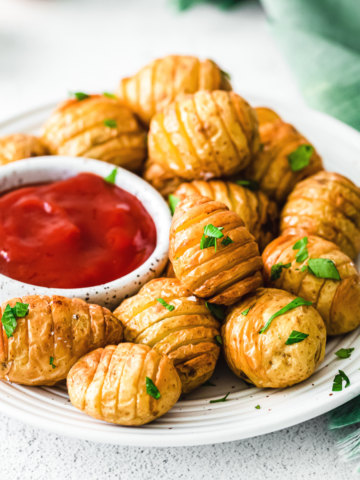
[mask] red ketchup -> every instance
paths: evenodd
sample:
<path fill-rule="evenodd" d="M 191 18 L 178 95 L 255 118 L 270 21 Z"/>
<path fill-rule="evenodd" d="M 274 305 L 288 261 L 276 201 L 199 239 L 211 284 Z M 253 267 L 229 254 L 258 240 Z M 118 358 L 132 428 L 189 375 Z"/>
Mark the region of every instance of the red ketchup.
<path fill-rule="evenodd" d="M 3 195 L 0 199 L 0 273 L 14 279 L 38 286 L 58 288 L 79 288 L 100 285 L 117 279 L 133 271 L 149 258 L 156 246 L 156 230 L 154 222 L 139 200 L 129 193 L 94 174 L 83 173 L 69 179 L 45 185 L 21 188 Z"/>

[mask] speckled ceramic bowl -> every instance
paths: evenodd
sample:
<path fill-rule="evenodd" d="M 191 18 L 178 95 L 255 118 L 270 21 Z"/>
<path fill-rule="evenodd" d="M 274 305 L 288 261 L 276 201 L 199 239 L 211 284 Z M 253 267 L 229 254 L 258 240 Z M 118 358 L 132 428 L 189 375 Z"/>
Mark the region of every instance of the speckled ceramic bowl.
<path fill-rule="evenodd" d="M 6 301 L 11 298 L 37 294 L 46 295 L 56 294 L 71 297 L 81 298 L 91 303 L 97 303 L 113 310 L 124 298 L 135 294 L 148 281 L 159 276 L 165 267 L 168 258 L 169 238 L 169 231 L 171 223 L 171 216 L 167 204 L 158 192 L 146 182 L 136 175 L 122 168 L 118 168 L 116 184 L 139 199 L 153 219 L 156 227 L 157 235 L 157 245 L 151 256 L 137 269 L 121 278 L 105 284 L 93 287 L 72 289 L 53 289 L 31 285 L 10 278 L 0 274 L 0 302 Z M 103 177 L 109 175 L 114 168 L 114 165 L 95 160 L 76 157 L 54 156 L 46 156 L 23 160 L 0 167 L 0 193 L 10 189 L 36 183 L 51 182 L 69 178 L 81 172 L 90 172 Z"/>

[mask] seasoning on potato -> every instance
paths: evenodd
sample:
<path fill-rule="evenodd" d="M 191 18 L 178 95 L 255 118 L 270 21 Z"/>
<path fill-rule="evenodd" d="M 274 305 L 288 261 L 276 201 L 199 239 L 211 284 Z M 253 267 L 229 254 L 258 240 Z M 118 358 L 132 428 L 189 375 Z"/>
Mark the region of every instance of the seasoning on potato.
<path fill-rule="evenodd" d="M 230 305 L 237 301 L 244 295 L 262 285 L 261 271 L 263 264 L 257 244 L 238 214 L 229 210 L 225 204 L 200 195 L 191 195 L 177 205 L 170 232 L 170 248 L 169 257 L 173 265 L 175 275 L 181 282 L 185 286 L 196 295 L 207 300 L 212 303 Z"/>
<path fill-rule="evenodd" d="M 154 114 L 170 103 L 180 94 L 190 94 L 202 90 L 231 90 L 228 74 L 220 69 L 212 60 L 200 61 L 197 57 L 189 56 L 170 55 L 163 58 L 155 60 L 143 68 L 136 75 L 121 80 L 117 93 L 118 97 L 123 101 L 137 114 L 144 124 L 148 125 Z"/>
<path fill-rule="evenodd" d="M 181 200 L 191 195 L 198 194 L 202 195 L 223 203 L 231 210 L 235 212 L 241 217 L 249 231 L 255 238 L 261 251 L 276 237 L 278 226 L 278 213 L 276 204 L 268 199 L 266 195 L 257 189 L 256 185 L 250 183 L 246 180 L 240 180 L 236 183 L 219 180 L 207 181 L 194 181 L 190 183 L 182 183 L 173 195 Z"/>
<path fill-rule="evenodd" d="M 40 139 L 34 136 L 25 134 L 14 134 L 6 136 L 0 138 L 0 165 L 5 165 L 9 163 L 23 159 L 28 158 L 46 155 L 48 154 L 48 150 Z"/>
<path fill-rule="evenodd" d="M 197 298 L 184 286 L 177 279 L 167 278 L 160 278 L 151 281 L 144 285 L 137 295 L 124 301 L 114 312 L 125 327 L 125 337 L 126 341 L 147 345 L 153 348 L 159 353 L 168 355 L 173 361 L 181 380 L 183 393 L 187 393 L 208 380 L 212 376 L 220 351 L 216 337 L 220 335 L 220 324 L 206 305 L 204 300 Z"/>
<path fill-rule="evenodd" d="M 316 235 L 334 243 L 347 255 L 354 260 L 360 251 L 360 189 L 349 179 L 339 174 L 323 171 L 299 183 L 290 195 L 281 213 L 281 233 L 285 235 L 299 232 L 303 235 Z"/>
<path fill-rule="evenodd" d="M 117 98 L 113 98 L 107 95 L 89 95 L 77 92 L 75 98 L 64 102 L 53 113 L 44 125 L 42 139 L 49 149 L 51 154 L 87 157 L 104 161 L 117 165 L 132 171 L 139 171 L 146 156 L 146 134 L 130 109 L 121 103 Z"/>
<path fill-rule="evenodd" d="M 276 113 L 269 109 L 265 108 L 256 108 L 259 120 L 259 128 L 262 147 L 257 155 L 249 165 L 245 172 L 246 178 L 251 179 L 259 183 L 261 190 L 268 195 L 269 198 L 275 201 L 279 204 L 283 204 L 288 195 L 297 183 L 303 179 L 312 175 L 323 169 L 321 158 L 308 140 L 302 135 L 291 125 L 284 122 Z"/>
<path fill-rule="evenodd" d="M 174 406 L 181 393 L 181 382 L 172 361 L 165 355 L 161 355 L 146 345 L 137 345 L 130 343 L 125 343 L 118 345 L 110 345 L 93 351 L 82 357 L 71 369 L 67 377 L 67 383 L 70 400 L 75 407 L 94 418 L 108 422 L 122 425 L 135 426 L 146 424 L 163 415 Z"/>
<path fill-rule="evenodd" d="M 97 305 L 89 304 L 79 298 L 69 299 L 65 297 L 54 295 L 50 297 L 43 295 L 35 295 L 12 299 L 3 303 L 0 312 L 1 323 L 0 332 L 0 379 L 5 379 L 11 382 L 26 385 L 52 385 L 61 380 L 65 379 L 71 367 L 81 356 L 94 349 L 112 343 L 120 343 L 123 339 L 123 327 L 120 321 L 107 309 Z"/>
<path fill-rule="evenodd" d="M 241 301 L 232 307 L 222 328 L 223 349 L 225 358 L 232 371 L 241 378 L 261 388 L 284 388 L 300 382 L 311 376 L 325 356 L 326 332 L 324 323 L 318 312 L 312 307 L 310 302 L 282 290 L 261 288 L 248 295 Z"/>
<path fill-rule="evenodd" d="M 168 177 L 180 177 L 185 180 L 208 180 L 215 177 L 229 176 L 244 170 L 258 151 L 260 146 L 257 118 L 255 112 L 246 101 L 234 93 L 217 90 L 215 91 L 200 91 L 192 95 L 186 95 L 166 107 L 155 115 L 151 122 L 148 140 L 149 158 L 145 165 L 144 178 L 155 186 L 158 182 L 153 165 L 158 164 Z"/>
<path fill-rule="evenodd" d="M 268 245 L 263 254 L 264 266 L 263 275 L 266 286 L 280 288 L 312 302 L 314 307 L 319 313 L 324 321 L 328 335 L 337 335 L 346 333 L 356 328 L 360 323 L 360 275 L 353 261 L 334 244 L 316 236 L 301 237 L 301 235 L 285 235 L 278 238 Z M 298 248 L 300 241 L 305 247 Z M 303 255 L 298 255 L 302 248 Z"/>

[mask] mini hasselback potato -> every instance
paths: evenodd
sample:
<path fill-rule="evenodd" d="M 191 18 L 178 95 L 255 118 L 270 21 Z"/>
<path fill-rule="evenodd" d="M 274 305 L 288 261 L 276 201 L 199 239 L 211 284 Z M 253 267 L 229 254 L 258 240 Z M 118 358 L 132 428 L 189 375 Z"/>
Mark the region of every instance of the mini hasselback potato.
<path fill-rule="evenodd" d="M 211 314 L 204 301 L 193 296 L 191 292 L 176 279 L 170 278 L 160 278 L 151 281 L 144 285 L 137 295 L 124 301 L 114 312 L 125 327 L 125 339 L 130 342 L 146 344 L 161 354 L 167 354 L 173 361 L 181 380 L 183 393 L 187 393 L 203 383 L 210 378 L 214 370 L 220 351 L 215 337 L 220 334 L 220 324 Z M 167 303 L 168 307 L 160 303 L 159 299 Z"/>
<path fill-rule="evenodd" d="M 0 316 L 2 323 L 0 330 L 0 379 L 5 379 L 11 382 L 27 385 L 52 385 L 65 378 L 73 364 L 82 356 L 95 348 L 102 347 L 111 343 L 120 343 L 123 339 L 123 327 L 121 323 L 108 309 L 92 304 L 88 304 L 83 300 L 75 298 L 71 299 L 55 295 L 51 297 L 38 295 L 14 298 L 3 303 L 0 309 Z M 8 338 L 5 331 L 3 315 L 7 306 L 13 307 L 18 303 L 28 304 L 28 312 L 25 317 L 17 319 L 17 325 L 12 335 Z"/>
<path fill-rule="evenodd" d="M 254 191 L 232 182 L 228 182 L 220 180 L 206 181 L 194 181 L 190 183 L 184 183 L 174 192 L 174 196 L 183 199 L 191 195 L 198 194 L 202 195 L 223 203 L 231 210 L 235 212 L 241 217 L 249 231 L 255 238 L 261 251 L 275 238 L 278 228 L 278 213 L 276 204 L 268 199 L 266 195 L 260 191 Z"/>
<path fill-rule="evenodd" d="M 118 88 L 117 95 L 137 114 L 144 124 L 148 125 L 155 113 L 163 108 L 174 100 L 176 96 L 183 93 L 188 94 L 194 93 L 199 90 L 231 90 L 231 86 L 227 78 L 228 75 L 224 72 L 211 60 L 200 61 L 198 58 L 190 56 L 181 56 L 171 55 L 152 62 L 148 65 L 141 69 L 138 73 L 131 77 L 122 79 Z"/>
<path fill-rule="evenodd" d="M 71 369 L 67 377 L 67 383 L 70 400 L 75 407 L 94 418 L 116 424 L 131 426 L 137 426 L 145 424 L 163 415 L 174 406 L 181 393 L 181 385 L 180 380 L 172 361 L 165 355 L 161 355 L 146 345 L 136 345 L 129 343 L 124 343 L 117 346 L 111 345 L 93 351 L 82 357 Z M 147 377 L 152 381 L 160 394 L 158 399 L 147 393 Z"/>
<path fill-rule="evenodd" d="M 81 100 L 73 99 L 63 102 L 53 113 L 43 127 L 43 134 L 42 138 L 52 154 L 61 155 L 67 155 L 87 157 L 100 160 L 120 166 L 133 171 L 139 170 L 146 155 L 146 134 L 130 109 L 117 99 L 99 95 L 91 95 Z"/>
<path fill-rule="evenodd" d="M 297 250 L 293 249 L 294 245 L 301 239 L 301 235 L 285 235 L 278 238 L 268 245 L 263 254 L 264 266 L 263 275 L 265 283 L 268 287 L 280 288 L 314 303 L 313 306 L 319 313 L 324 321 L 328 335 L 337 335 L 346 333 L 356 328 L 360 323 L 360 277 L 357 268 L 348 256 L 340 250 L 338 246 L 319 237 L 309 235 L 307 244 L 308 258 L 304 261 L 298 263 L 296 259 Z M 302 267 L 310 265 L 313 259 L 327 259 L 333 262 L 339 274 L 341 279 L 321 278 L 324 274 L 319 272 L 320 277 L 309 271 L 307 267 L 303 272 Z M 273 272 L 273 281 L 271 281 L 272 267 L 280 264 L 285 265 L 277 275 Z"/>
<path fill-rule="evenodd" d="M 290 195 L 281 213 L 281 233 L 290 234 L 299 231 L 322 237 L 338 245 L 343 252 L 354 260 L 360 251 L 360 189 L 352 182 L 340 174 L 323 171 L 299 183 Z"/>
<path fill-rule="evenodd" d="M 156 114 L 151 121 L 148 140 L 149 158 L 145 166 L 144 178 L 155 186 L 157 180 L 151 168 L 153 164 L 159 164 L 165 172 L 172 171 L 174 177 L 180 177 L 186 180 L 208 180 L 214 177 L 229 176 L 245 169 L 260 146 L 256 113 L 244 99 L 232 92 L 216 91 L 200 91 L 192 95 L 185 95 Z"/>
<path fill-rule="evenodd" d="M 307 139 L 296 130 L 293 126 L 282 121 L 278 115 L 270 109 L 258 108 L 259 128 L 262 147 L 248 167 L 245 172 L 245 177 L 259 183 L 261 190 L 269 196 L 269 198 L 280 204 L 284 203 L 288 195 L 297 183 L 303 179 L 312 175 L 323 169 L 321 158 Z M 290 161 L 294 158 L 294 162 Z"/>
<path fill-rule="evenodd" d="M 263 264 L 257 244 L 238 214 L 229 210 L 225 204 L 200 195 L 191 195 L 178 204 L 174 215 L 170 232 L 170 246 L 169 257 L 173 265 L 176 277 L 191 291 L 198 296 L 216 304 L 232 305 L 244 295 L 259 287 L 262 283 L 261 271 Z M 215 226 L 215 238 L 204 238 L 209 228 L 213 231 Z"/>
<path fill-rule="evenodd" d="M 5 136 L 0 138 L 0 165 L 4 165 L 9 163 L 15 161 L 27 158 L 40 156 L 49 154 L 48 153 L 47 149 L 40 139 L 34 136 L 25 134 L 12 134 L 14 135 Z"/>
<path fill-rule="evenodd" d="M 266 289 L 260 288 L 232 307 L 227 316 L 222 329 L 223 352 L 228 365 L 237 376 L 261 388 L 284 388 L 303 381 L 311 375 L 325 356 L 326 332 L 324 323 L 318 312 L 312 306 L 300 306 L 274 318 L 265 333 L 259 333 L 271 316 L 283 308 L 296 298 L 290 293 L 276 289 Z M 300 332 L 308 336 L 299 343 L 285 344 L 293 331 Z"/>

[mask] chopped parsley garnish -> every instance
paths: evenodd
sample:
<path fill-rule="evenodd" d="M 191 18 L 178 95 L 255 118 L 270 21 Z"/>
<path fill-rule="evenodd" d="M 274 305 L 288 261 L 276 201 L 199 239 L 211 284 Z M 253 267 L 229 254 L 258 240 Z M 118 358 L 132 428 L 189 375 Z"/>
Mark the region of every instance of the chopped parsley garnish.
<path fill-rule="evenodd" d="M 323 258 L 318 258 L 314 259 L 308 259 L 308 268 L 309 272 L 319 278 L 341 280 L 340 275 L 333 261 L 329 259 Z"/>
<path fill-rule="evenodd" d="M 306 339 L 309 335 L 304 333 L 293 330 L 288 338 L 285 343 L 287 345 L 291 345 L 297 343 L 299 343 Z"/>
<path fill-rule="evenodd" d="M 300 145 L 295 151 L 288 155 L 288 160 L 291 170 L 294 172 L 300 171 L 309 165 L 311 157 L 314 151 L 314 147 L 310 145 Z"/>
<path fill-rule="evenodd" d="M 291 267 L 291 262 L 284 265 L 283 262 L 279 262 L 281 263 L 276 264 L 271 267 L 271 275 L 270 279 L 271 281 L 275 281 L 279 279 L 281 277 L 282 271 L 284 268 L 287 269 Z"/>
<path fill-rule="evenodd" d="M 159 298 L 155 299 L 169 311 L 171 312 L 172 311 L 175 309 L 175 306 L 171 305 L 169 305 L 166 301 L 161 298 Z"/>
<path fill-rule="evenodd" d="M 112 129 L 117 128 L 117 121 L 112 119 L 105 119 L 103 122 L 105 126 L 106 126 Z"/>
<path fill-rule="evenodd" d="M 216 239 L 224 238 L 224 234 L 220 231 L 224 229 L 224 227 L 216 227 L 211 224 L 204 226 L 204 231 L 200 244 L 200 249 L 204 249 L 209 248 L 213 246 L 215 247 L 215 251 L 216 253 L 217 242 L 216 244 Z"/>
<path fill-rule="evenodd" d="M 53 361 L 54 363 L 54 358 L 52 357 L 50 357 L 50 364 L 54 370 L 56 367 L 56 365 L 54 365 Z"/>
<path fill-rule="evenodd" d="M 161 395 L 158 389 L 155 385 L 151 378 L 147 377 L 146 378 L 146 390 L 147 394 L 151 396 L 155 399 L 159 399 L 161 396 Z"/>
<path fill-rule="evenodd" d="M 117 99 L 116 95 L 106 92 L 104 92 L 103 95 L 108 98 L 111 99 Z"/>
<path fill-rule="evenodd" d="M 225 246 L 227 246 L 232 243 L 233 243 L 233 240 L 229 237 L 228 236 L 222 240 L 221 244 Z"/>
<path fill-rule="evenodd" d="M 274 318 L 283 314 L 291 310 L 303 305 L 307 306 L 311 306 L 312 302 L 304 300 L 303 298 L 299 297 L 298 297 L 292 301 L 287 305 L 271 316 L 264 326 L 259 332 L 261 334 L 265 332 L 267 330 Z"/>
<path fill-rule="evenodd" d="M 228 396 L 231 393 L 229 392 L 228 392 L 225 397 L 215 400 L 210 400 L 209 404 L 210 403 L 215 403 L 224 402 L 226 401 Z"/>
<path fill-rule="evenodd" d="M 12 337 L 17 325 L 17 319 L 25 317 L 27 315 L 29 308 L 29 304 L 25 304 L 23 303 L 17 302 L 15 306 L 16 307 L 12 307 L 8 304 L 5 309 L 2 316 L 1 321 L 3 325 L 6 334 L 8 338 Z"/>
<path fill-rule="evenodd" d="M 294 250 L 300 250 L 296 253 L 295 257 L 297 263 L 300 263 L 306 260 L 309 256 L 307 248 L 308 241 L 308 237 L 303 237 L 302 239 L 296 242 L 292 248 Z"/>
<path fill-rule="evenodd" d="M 252 191 L 258 191 L 260 187 L 258 182 L 257 182 L 253 180 L 244 180 L 240 179 L 242 180 L 237 180 L 235 183 L 239 185 Z"/>
<path fill-rule="evenodd" d="M 221 346 L 223 344 L 222 339 L 220 335 L 216 335 L 215 338 L 216 341 L 219 346 Z"/>
<path fill-rule="evenodd" d="M 106 177 L 104 177 L 104 180 L 109 183 L 111 184 L 115 184 L 117 173 L 117 168 L 113 169 L 111 173 Z"/>
<path fill-rule="evenodd" d="M 335 377 L 333 383 L 332 391 L 342 391 L 342 385 L 343 379 L 346 383 L 345 384 L 345 388 L 346 388 L 350 385 L 350 381 L 347 375 L 341 370 L 339 370 L 339 374 L 335 375 Z"/>
<path fill-rule="evenodd" d="M 258 405 L 254 407 L 257 409 L 260 409 L 260 405 Z"/>
<path fill-rule="evenodd" d="M 308 266 L 307 265 L 304 265 L 303 267 L 302 265 L 301 272 L 307 271 L 308 270 Z M 297 270 L 299 270 L 298 268 Z"/>
<path fill-rule="evenodd" d="M 206 307 L 207 307 L 213 316 L 220 320 L 225 320 L 226 317 L 225 308 L 223 305 L 218 305 L 213 303 L 205 302 Z"/>
<path fill-rule="evenodd" d="M 335 352 L 335 354 L 341 359 L 345 359 L 350 358 L 351 354 L 354 350 L 354 348 L 342 348 Z"/>
<path fill-rule="evenodd" d="M 230 81 L 231 79 L 231 77 L 229 73 L 220 69 L 220 72 L 222 76 L 226 78 L 226 79 Z"/>
<path fill-rule="evenodd" d="M 207 387 L 215 387 L 217 386 L 209 381 L 206 381 L 206 382 L 202 384 L 202 386 Z"/>
<path fill-rule="evenodd" d="M 91 97 L 87 94 L 82 92 L 73 92 L 75 93 L 71 93 L 71 95 L 75 96 L 76 100 L 81 101 Z"/>
<path fill-rule="evenodd" d="M 248 308 L 242 312 L 241 311 L 241 315 L 246 316 L 247 316 L 248 312 L 249 314 L 250 307 Z"/>
<path fill-rule="evenodd" d="M 176 207 L 181 200 L 177 197 L 173 195 L 170 194 L 168 200 L 169 200 L 169 204 L 172 215 L 174 215 Z"/>

